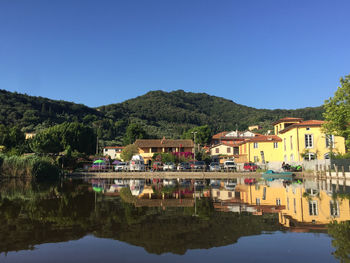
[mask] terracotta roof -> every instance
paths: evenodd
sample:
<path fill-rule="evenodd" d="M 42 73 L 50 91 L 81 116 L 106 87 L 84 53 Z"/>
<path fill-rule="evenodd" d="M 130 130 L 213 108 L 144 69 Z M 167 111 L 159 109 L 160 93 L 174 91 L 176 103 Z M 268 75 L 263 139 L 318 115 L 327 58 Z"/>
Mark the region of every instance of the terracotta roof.
<path fill-rule="evenodd" d="M 221 144 L 234 147 L 239 145 L 242 141 L 222 141 L 222 143 Z"/>
<path fill-rule="evenodd" d="M 140 139 L 136 140 L 134 144 L 138 147 L 140 148 L 147 147 L 184 147 L 188 148 L 189 147 L 193 148 L 194 146 L 193 141 L 191 140 L 170 140 L 164 138 L 162 139 Z"/>
<path fill-rule="evenodd" d="M 325 122 L 326 121 L 316 120 L 310 120 L 306 121 L 301 121 L 303 122 L 293 124 L 282 130 L 278 133 L 284 133 L 294 128 L 299 127 L 318 127 L 322 126 Z"/>
<path fill-rule="evenodd" d="M 281 142 L 282 140 L 281 138 L 276 135 L 263 135 L 256 137 L 249 139 L 248 139 L 245 141 L 240 144 L 243 144 L 249 142 Z"/>
<path fill-rule="evenodd" d="M 223 131 L 225 132 L 221 132 L 212 136 L 212 139 L 221 139 L 219 138 L 223 137 L 228 133 L 230 132 L 227 131 Z"/>
<path fill-rule="evenodd" d="M 233 147 L 237 147 L 243 143 L 245 142 L 243 141 L 222 141 L 221 143 L 214 145 L 211 147 L 209 148 L 211 149 L 221 145 L 229 146 Z"/>
<path fill-rule="evenodd" d="M 302 122 L 303 120 L 303 118 L 290 117 L 287 117 L 280 119 L 272 123 L 272 125 L 274 125 L 284 122 Z"/>

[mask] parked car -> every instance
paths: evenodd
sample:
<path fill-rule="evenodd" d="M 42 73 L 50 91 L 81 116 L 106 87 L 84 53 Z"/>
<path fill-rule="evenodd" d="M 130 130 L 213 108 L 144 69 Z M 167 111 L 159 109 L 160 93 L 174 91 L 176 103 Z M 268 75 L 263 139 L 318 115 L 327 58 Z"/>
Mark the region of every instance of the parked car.
<path fill-rule="evenodd" d="M 145 171 L 145 166 L 143 157 L 140 155 L 134 155 L 130 161 L 129 166 L 129 170 L 132 171 Z"/>
<path fill-rule="evenodd" d="M 211 164 L 210 162 L 209 169 L 211 171 L 220 171 L 221 169 L 220 164 L 217 162 L 212 162 Z"/>
<path fill-rule="evenodd" d="M 258 168 L 258 166 L 254 163 L 244 163 L 244 167 L 242 168 L 246 171 L 248 171 L 255 172 Z"/>
<path fill-rule="evenodd" d="M 229 190 L 230 191 L 234 191 L 237 184 L 237 183 L 231 180 L 229 180 L 225 182 L 224 185 L 225 189 Z"/>
<path fill-rule="evenodd" d="M 115 166 L 115 171 L 127 171 L 128 169 L 128 163 L 124 162 L 121 162 L 116 165 Z"/>
<path fill-rule="evenodd" d="M 166 162 L 163 167 L 163 170 L 166 171 L 174 171 L 176 168 L 174 163 L 172 162 Z"/>
<path fill-rule="evenodd" d="M 162 171 L 163 169 L 163 164 L 160 162 L 154 162 L 152 166 L 152 170 L 155 171 Z"/>
<path fill-rule="evenodd" d="M 209 185 L 213 188 L 220 188 L 221 185 L 221 181 L 219 180 L 212 179 L 211 178 L 210 183 Z"/>
<path fill-rule="evenodd" d="M 196 161 L 193 163 L 193 167 L 190 167 L 194 170 L 200 170 L 205 171 L 206 169 L 206 165 L 204 161 Z"/>
<path fill-rule="evenodd" d="M 233 161 L 225 161 L 224 164 L 224 170 L 225 170 L 229 171 L 227 170 L 235 171 L 237 170 L 237 166 L 235 162 Z"/>
<path fill-rule="evenodd" d="M 177 169 L 178 171 L 189 170 L 190 168 L 190 164 L 186 162 L 181 162 L 183 163 L 178 164 Z"/>

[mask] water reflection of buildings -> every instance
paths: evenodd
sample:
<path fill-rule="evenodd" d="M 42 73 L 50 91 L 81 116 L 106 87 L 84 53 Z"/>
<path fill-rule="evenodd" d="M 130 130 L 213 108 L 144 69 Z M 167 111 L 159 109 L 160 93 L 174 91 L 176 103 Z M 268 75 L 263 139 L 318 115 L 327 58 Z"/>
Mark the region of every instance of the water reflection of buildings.
<path fill-rule="evenodd" d="M 119 195 L 121 188 L 129 188 L 132 196 L 134 196 L 133 202 L 136 207 L 161 207 L 164 209 L 168 207 L 192 207 L 196 205 L 195 198 L 211 198 L 215 210 L 226 212 L 235 212 L 239 213 L 246 212 L 256 215 L 269 214 L 278 214 L 280 224 L 294 231 L 306 231 L 314 229 L 325 229 L 326 225 L 333 221 L 343 221 L 350 220 L 350 203 L 348 198 L 340 198 L 340 196 L 350 196 L 350 188 L 343 181 L 311 180 L 307 180 L 303 182 L 287 182 L 280 180 L 270 181 L 261 181 L 256 184 L 248 185 L 244 184 L 242 179 L 232 181 L 222 180 L 210 180 L 210 182 L 189 180 L 180 181 L 176 180 L 149 181 L 145 180 L 126 180 L 110 184 L 104 183 L 106 195 Z"/>
<path fill-rule="evenodd" d="M 212 189 L 212 196 L 215 202 L 214 204 L 215 208 L 222 211 L 241 212 L 250 212 L 257 215 L 265 213 L 278 213 L 280 224 L 295 231 L 306 231 L 314 229 L 324 229 L 329 222 L 336 221 L 343 221 L 350 220 L 350 206 L 349 199 L 338 197 L 349 192 L 348 186 L 329 181 L 319 181 L 315 180 L 296 183 L 286 183 L 278 180 L 270 182 L 265 181 L 254 185 L 250 185 L 238 184 L 234 192 L 229 192 L 226 190 L 216 189 Z"/>

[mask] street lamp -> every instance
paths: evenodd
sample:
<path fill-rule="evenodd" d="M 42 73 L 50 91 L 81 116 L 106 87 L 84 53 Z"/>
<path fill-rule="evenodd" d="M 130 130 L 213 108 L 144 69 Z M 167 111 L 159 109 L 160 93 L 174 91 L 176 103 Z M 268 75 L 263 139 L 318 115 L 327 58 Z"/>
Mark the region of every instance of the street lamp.
<path fill-rule="evenodd" d="M 194 160 L 196 160 L 195 146 L 195 140 L 197 132 L 195 130 L 194 132 L 190 132 L 193 134 L 194 138 Z"/>

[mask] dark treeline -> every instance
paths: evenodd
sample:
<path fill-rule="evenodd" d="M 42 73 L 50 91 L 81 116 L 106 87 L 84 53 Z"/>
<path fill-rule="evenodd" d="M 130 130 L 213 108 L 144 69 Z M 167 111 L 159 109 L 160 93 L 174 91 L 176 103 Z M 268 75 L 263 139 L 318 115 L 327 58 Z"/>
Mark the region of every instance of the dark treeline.
<path fill-rule="evenodd" d="M 168 138 L 179 138 L 190 129 L 194 127 L 208 125 L 212 133 L 227 130 L 244 130 L 250 125 L 258 124 L 263 127 L 263 131 L 272 128 L 271 123 L 280 118 L 288 116 L 301 117 L 305 119 L 322 119 L 323 107 L 318 107 L 293 110 L 284 110 L 278 109 L 274 110 L 260 109 L 244 106 L 223 98 L 208 95 L 204 93 L 191 93 L 180 90 L 172 92 L 152 91 L 142 96 L 121 103 L 104 106 L 95 109 L 79 104 L 62 101 L 56 101 L 40 97 L 36 97 L 0 90 L 0 123 L 9 126 L 17 126 L 24 131 L 31 132 L 36 132 L 63 122 L 79 122 L 93 128 L 101 141 L 111 144 L 125 144 L 125 135 L 127 128 L 130 124 L 137 124 L 145 130 L 147 137 L 160 138 L 164 136 Z"/>

